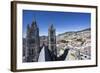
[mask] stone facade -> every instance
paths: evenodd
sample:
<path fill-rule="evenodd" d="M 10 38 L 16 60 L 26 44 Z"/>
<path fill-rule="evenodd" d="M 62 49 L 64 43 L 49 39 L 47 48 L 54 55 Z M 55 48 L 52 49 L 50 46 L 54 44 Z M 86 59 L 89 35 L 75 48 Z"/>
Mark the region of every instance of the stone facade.
<path fill-rule="evenodd" d="M 39 33 L 39 27 L 38 29 L 36 21 L 33 21 L 30 27 L 28 23 L 27 27 L 27 31 L 26 40 L 26 45 L 25 58 L 25 62 L 34 62 L 38 61 L 39 52 L 40 46 Z"/>
<path fill-rule="evenodd" d="M 56 42 L 56 31 L 53 25 L 54 24 L 50 25 L 49 29 L 48 30 L 48 48 L 52 54 L 50 55 L 54 58 L 52 59 L 55 60 L 57 59 L 53 56 L 55 55 L 56 57 L 57 55 Z"/>

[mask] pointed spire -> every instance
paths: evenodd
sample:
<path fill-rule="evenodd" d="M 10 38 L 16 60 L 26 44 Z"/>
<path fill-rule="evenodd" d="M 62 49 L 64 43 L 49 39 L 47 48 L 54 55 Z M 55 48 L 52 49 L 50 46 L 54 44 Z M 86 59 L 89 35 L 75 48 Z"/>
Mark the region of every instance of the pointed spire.
<path fill-rule="evenodd" d="M 54 24 L 51 24 L 51 28 L 54 28 L 53 25 Z"/>
<path fill-rule="evenodd" d="M 36 19 L 34 15 L 33 19 L 31 27 L 32 26 L 33 27 L 37 27 Z"/>
<path fill-rule="evenodd" d="M 54 27 L 52 23 L 49 27 L 49 29 L 54 29 Z"/>
<path fill-rule="evenodd" d="M 36 18 L 34 14 L 33 19 L 34 24 L 36 22 Z"/>

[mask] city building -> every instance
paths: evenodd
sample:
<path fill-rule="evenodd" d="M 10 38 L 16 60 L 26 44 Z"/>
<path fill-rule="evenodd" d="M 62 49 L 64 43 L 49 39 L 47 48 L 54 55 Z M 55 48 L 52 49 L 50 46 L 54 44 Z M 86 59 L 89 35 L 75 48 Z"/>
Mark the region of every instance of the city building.
<path fill-rule="evenodd" d="M 54 57 L 57 56 L 57 52 L 56 43 L 56 31 L 53 25 L 53 24 L 49 26 L 48 33 L 48 48 L 52 54 L 51 55 L 54 61 L 55 60 L 57 59 Z M 54 56 L 54 55 L 55 55 L 56 56 Z"/>
<path fill-rule="evenodd" d="M 36 21 L 33 21 L 30 27 L 29 23 L 27 26 L 27 30 L 26 41 L 26 46 L 25 50 L 26 48 L 25 53 L 25 62 L 34 62 L 38 61 L 38 59 L 40 47 L 39 33 L 39 29 L 37 25 Z"/>

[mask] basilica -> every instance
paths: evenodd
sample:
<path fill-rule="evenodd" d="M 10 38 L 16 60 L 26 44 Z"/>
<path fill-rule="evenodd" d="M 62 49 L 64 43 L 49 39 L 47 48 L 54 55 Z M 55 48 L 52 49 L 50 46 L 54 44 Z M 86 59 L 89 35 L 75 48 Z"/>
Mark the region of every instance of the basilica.
<path fill-rule="evenodd" d="M 36 20 L 33 20 L 30 26 L 29 24 L 27 25 L 26 38 L 23 40 L 25 41 L 23 45 L 24 45 L 23 50 L 24 48 L 23 53 L 24 53 L 23 58 L 23 62 L 34 62 L 49 61 L 55 61 L 64 60 L 68 52 L 68 48 L 67 50 L 65 50 L 64 54 L 59 57 L 57 57 L 57 53 L 56 40 L 56 30 L 53 25 L 53 24 L 50 25 L 48 29 L 48 33 L 46 45 L 44 42 L 42 45 L 43 46 L 40 46 L 40 42 L 39 29 L 37 25 L 37 24 Z"/>

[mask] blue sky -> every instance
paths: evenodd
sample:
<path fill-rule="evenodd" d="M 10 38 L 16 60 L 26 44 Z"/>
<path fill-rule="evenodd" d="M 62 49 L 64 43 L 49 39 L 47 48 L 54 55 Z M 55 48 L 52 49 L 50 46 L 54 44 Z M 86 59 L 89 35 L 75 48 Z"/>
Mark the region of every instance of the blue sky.
<path fill-rule="evenodd" d="M 91 14 L 89 13 L 83 13 L 69 12 L 57 12 L 53 11 L 55 12 L 51 11 L 53 12 L 49 11 L 41 11 L 27 10 L 23 10 L 23 36 L 25 36 L 26 32 L 27 23 L 28 24 L 32 25 L 31 24 L 34 19 L 35 19 L 39 28 L 39 33 L 40 37 L 42 35 L 48 35 L 48 28 L 52 23 L 56 29 L 56 35 L 62 33 L 70 31 L 78 31 L 83 29 L 90 28 L 91 26 Z"/>

